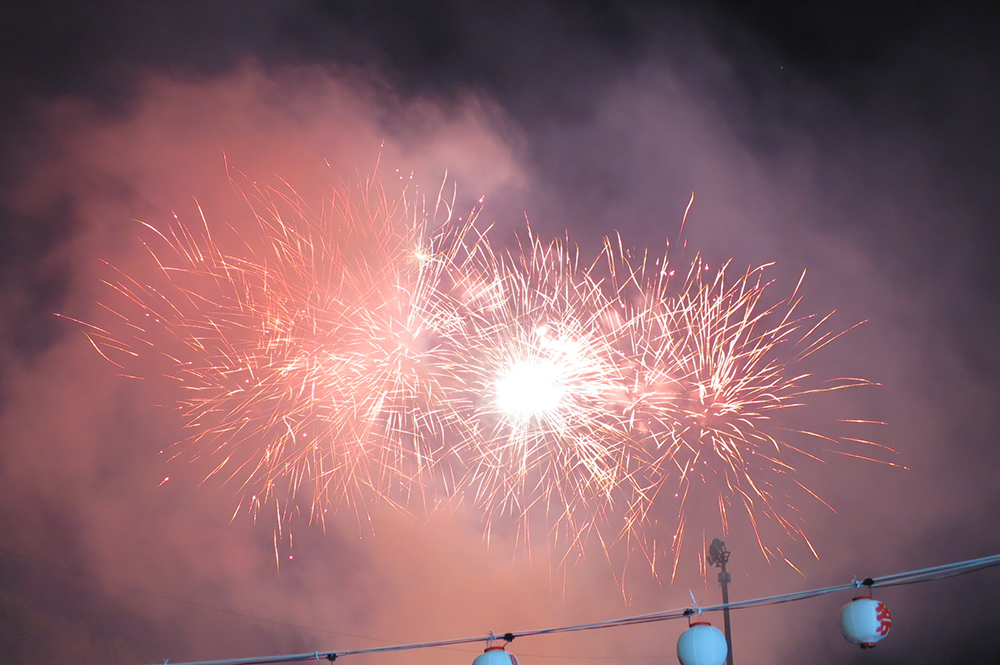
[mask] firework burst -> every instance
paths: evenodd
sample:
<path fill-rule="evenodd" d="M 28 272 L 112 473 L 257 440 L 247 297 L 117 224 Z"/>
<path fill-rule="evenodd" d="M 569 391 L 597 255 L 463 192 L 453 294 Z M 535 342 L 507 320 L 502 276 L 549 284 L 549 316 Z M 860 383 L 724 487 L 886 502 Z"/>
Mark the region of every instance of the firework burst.
<path fill-rule="evenodd" d="M 273 503 L 280 523 L 306 503 L 312 520 L 322 521 L 327 509 L 350 506 L 360 515 L 380 501 L 405 509 L 467 499 L 484 513 L 488 533 L 499 520 L 512 520 L 526 540 L 532 524 L 540 523 L 564 557 L 582 554 L 594 538 L 610 560 L 612 547 L 644 553 L 654 573 L 665 555 L 675 576 L 691 511 L 712 502 L 719 521 L 700 528 L 728 530 L 734 508 L 746 514 L 766 558 L 788 558 L 762 534 L 762 525 L 810 545 L 789 492 L 815 494 L 795 478 L 795 455 L 816 458 L 824 445 L 853 441 L 783 424 L 781 416 L 818 393 L 872 385 L 864 379 L 842 378 L 820 383 L 800 368 L 804 360 L 843 333 L 826 331 L 829 317 L 800 316 L 798 287 L 785 299 L 770 301 L 764 266 L 731 276 L 729 264 L 713 270 L 698 256 L 678 270 L 666 256 L 655 260 L 609 239 L 597 261 L 583 263 L 570 240 L 545 242 L 529 229 L 509 251 L 497 250 L 475 223 L 478 206 L 466 218 L 452 220 L 453 203 L 440 195 L 429 208 L 417 194 L 388 195 L 377 178 L 339 188 L 315 216 L 291 190 L 250 188 L 245 196 L 254 221 L 251 232 L 172 223 L 159 230 L 144 224 L 156 274 L 146 281 L 116 270 L 107 282 L 114 292 L 115 333 L 89 324 L 87 334 L 105 357 L 125 368 L 135 356 L 154 356 L 185 390 L 179 404 L 191 436 L 177 449 L 211 460 L 210 473 L 240 483 L 243 507 L 254 513 Z M 666 533 L 662 507 L 671 504 L 677 513 Z"/>
<path fill-rule="evenodd" d="M 407 504 L 428 485 L 431 468 L 440 460 L 440 435 L 449 417 L 450 358 L 437 341 L 449 324 L 435 304 L 440 280 L 470 221 L 430 228 L 428 223 L 451 208 L 423 209 L 417 197 L 389 199 L 377 180 L 336 191 L 319 216 L 313 218 L 294 194 L 255 189 L 247 199 L 257 224 L 251 233 L 228 233 L 226 251 L 205 223 L 198 232 L 176 222 L 162 231 L 145 226 L 153 235 L 147 246 L 160 272 L 154 286 L 118 272 L 108 283 L 120 297 L 110 309 L 129 322 L 130 337 L 116 336 L 92 327 L 91 338 L 107 357 L 160 353 L 187 393 L 179 404 L 191 434 L 183 449 L 215 459 L 212 472 L 241 483 L 245 504 L 254 512 L 269 502 L 289 508 L 303 489 L 308 490 L 313 519 L 321 519 L 328 506 L 349 505 L 362 509 L 374 499 Z"/>
<path fill-rule="evenodd" d="M 678 518 L 666 552 L 670 553 L 672 574 L 676 576 L 686 529 L 689 503 L 716 503 L 721 533 L 728 533 L 731 509 L 736 505 L 745 512 L 764 557 L 787 559 L 779 546 L 769 546 L 762 535 L 762 520 L 791 539 L 803 541 L 815 555 L 789 492 L 801 491 L 825 503 L 795 477 L 795 454 L 817 460 L 817 446 L 796 445 L 802 439 L 836 445 L 849 441 L 783 425 L 780 416 L 789 409 L 805 406 L 810 395 L 874 385 L 861 378 L 838 378 L 819 382 L 800 368 L 804 360 L 847 331 L 827 332 L 829 317 L 798 316 L 800 283 L 787 299 L 767 301 L 766 265 L 750 270 L 729 281 L 729 263 L 714 270 L 699 256 L 678 272 L 667 256 L 651 262 L 646 255 L 634 262 L 633 253 L 607 241 L 606 253 L 621 314 L 610 330 L 628 388 L 620 413 L 632 451 L 633 484 L 638 490 L 625 518 L 626 537 L 655 564 L 658 545 L 646 538 L 653 504 L 675 503 Z M 856 443 L 876 445 L 867 440 L 849 439 Z"/>
<path fill-rule="evenodd" d="M 461 333 L 452 339 L 463 361 L 462 376 L 468 390 L 461 420 L 464 424 L 462 457 L 469 468 L 462 488 L 472 493 L 491 524 L 494 517 L 514 516 L 527 533 L 531 515 L 541 515 L 552 538 L 570 552 L 579 552 L 588 536 L 605 525 L 623 484 L 627 484 L 625 456 L 627 452 L 615 406 L 622 388 L 620 373 L 599 322 L 613 302 L 606 300 L 587 270 L 580 268 L 578 254 L 564 242 L 543 242 L 529 230 L 514 252 L 496 256 L 488 246 L 481 246 L 460 272 L 466 285 L 458 291 L 471 295 L 460 306 Z"/>

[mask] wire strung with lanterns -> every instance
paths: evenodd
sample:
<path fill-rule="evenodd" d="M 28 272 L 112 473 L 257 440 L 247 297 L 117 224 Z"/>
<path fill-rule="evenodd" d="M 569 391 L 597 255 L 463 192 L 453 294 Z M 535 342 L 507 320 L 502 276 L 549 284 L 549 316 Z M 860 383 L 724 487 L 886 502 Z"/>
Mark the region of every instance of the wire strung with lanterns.
<path fill-rule="evenodd" d="M 259 665 L 326 660 L 332 662 L 344 656 L 405 651 L 486 642 L 486 649 L 472 665 L 519 665 L 515 656 L 506 652 L 505 647 L 517 638 L 628 626 L 688 618 L 689 626 L 678 641 L 678 657 L 683 665 L 721 665 L 726 659 L 726 642 L 720 631 L 703 621 L 690 621 L 698 615 L 729 609 L 747 609 L 803 600 L 839 592 L 867 588 L 869 595 L 856 597 L 843 608 L 841 615 L 841 629 L 845 639 L 864 648 L 871 648 L 888 634 L 892 622 L 887 605 L 870 597 L 871 589 L 935 581 L 1000 565 L 1000 554 L 873 578 L 855 579 L 846 584 L 723 604 L 700 607 L 692 600 L 692 606 L 584 624 L 509 632 L 498 635 L 491 630 L 488 635 L 421 642 L 352 650 L 324 651 L 283 655 L 180 663 L 175 665 Z M 502 639 L 503 645 L 495 644 Z"/>

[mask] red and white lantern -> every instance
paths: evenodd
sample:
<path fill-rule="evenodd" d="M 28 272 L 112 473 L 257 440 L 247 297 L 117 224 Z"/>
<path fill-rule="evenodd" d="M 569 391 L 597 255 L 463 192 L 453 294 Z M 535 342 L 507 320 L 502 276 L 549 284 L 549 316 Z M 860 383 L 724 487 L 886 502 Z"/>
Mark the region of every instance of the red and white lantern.
<path fill-rule="evenodd" d="M 505 651 L 505 646 L 490 646 L 485 649 L 484 653 L 480 655 L 474 660 L 473 665 L 519 665 L 518 660 L 513 654 L 510 654 Z"/>
<path fill-rule="evenodd" d="M 677 644 L 677 655 L 681 665 L 722 665 L 726 660 L 728 653 L 728 646 L 724 634 L 707 622 L 694 622 L 680 637 Z"/>
<path fill-rule="evenodd" d="M 863 649 L 872 648 L 888 634 L 892 624 L 890 612 L 885 604 L 870 597 L 859 597 L 854 599 L 842 608 L 841 619 L 841 632 L 847 640 L 855 644 L 859 644 Z"/>

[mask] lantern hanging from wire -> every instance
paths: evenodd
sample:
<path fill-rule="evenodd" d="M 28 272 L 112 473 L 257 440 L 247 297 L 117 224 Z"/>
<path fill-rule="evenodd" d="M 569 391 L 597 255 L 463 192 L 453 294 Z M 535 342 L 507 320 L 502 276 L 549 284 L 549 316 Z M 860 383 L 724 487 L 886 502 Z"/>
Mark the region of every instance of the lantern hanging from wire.
<path fill-rule="evenodd" d="M 726 660 L 728 653 L 728 646 L 725 637 L 721 631 L 715 628 L 708 622 L 695 622 L 690 624 L 689 628 L 681 634 L 677 644 L 677 655 L 681 665 L 722 665 Z"/>
<path fill-rule="evenodd" d="M 491 646 L 486 647 L 483 653 L 474 660 L 473 665 L 519 665 L 519 662 L 515 655 L 505 652 L 505 645 L 499 646 Z"/>
<path fill-rule="evenodd" d="M 846 639 L 864 649 L 872 648 L 888 634 L 892 624 L 891 615 L 887 606 L 882 602 L 869 597 L 857 597 L 843 607 L 841 614 L 841 631 Z"/>

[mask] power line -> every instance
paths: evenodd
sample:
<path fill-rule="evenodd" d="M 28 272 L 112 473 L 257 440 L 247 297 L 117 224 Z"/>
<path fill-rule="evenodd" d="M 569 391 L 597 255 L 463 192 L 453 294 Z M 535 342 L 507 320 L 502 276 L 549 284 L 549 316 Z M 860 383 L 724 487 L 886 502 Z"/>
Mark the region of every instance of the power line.
<path fill-rule="evenodd" d="M 585 624 L 511 632 L 497 636 L 492 631 L 489 635 L 441 640 L 353 650 L 329 651 L 235 659 L 181 663 L 176 665 L 260 665 L 325 660 L 332 661 L 342 656 L 402 651 L 492 641 L 498 638 L 510 641 L 522 637 L 585 631 L 665 621 L 703 613 L 731 609 L 745 609 L 797 601 L 843 591 L 865 587 L 871 588 L 897 586 L 938 580 L 1000 565 L 1000 554 L 875 578 L 855 579 L 847 584 L 704 607 L 693 606 Z"/>

